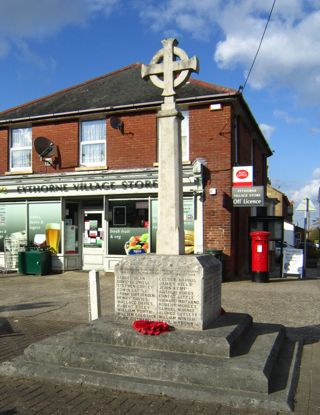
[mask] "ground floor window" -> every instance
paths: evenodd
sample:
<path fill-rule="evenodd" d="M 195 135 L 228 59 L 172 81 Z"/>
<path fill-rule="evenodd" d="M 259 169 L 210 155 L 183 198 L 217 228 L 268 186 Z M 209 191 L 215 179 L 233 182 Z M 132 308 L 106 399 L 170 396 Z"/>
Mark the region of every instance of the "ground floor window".
<path fill-rule="evenodd" d="M 53 252 L 57 253 L 61 252 L 60 238 L 61 232 L 60 226 L 61 220 L 61 206 L 60 202 L 49 202 L 12 203 L 0 204 L 0 252 L 4 252 L 5 248 L 5 241 L 9 241 L 19 240 L 24 241 L 24 245 L 50 246 Z"/>
<path fill-rule="evenodd" d="M 4 245 L 5 239 L 11 241 L 16 240 L 27 241 L 27 205 L 24 203 L 7 203 L 5 204 L 0 204 L 0 252 L 4 252 Z"/>
<path fill-rule="evenodd" d="M 12 239 L 21 239 L 25 245 L 50 246 L 52 252 L 59 254 L 101 255 L 104 257 L 110 255 L 126 255 L 156 252 L 156 238 L 158 222 L 158 201 L 151 197 L 121 200 L 102 198 L 98 199 L 90 198 L 83 200 L 26 200 L 19 202 L 4 202 L 0 204 L 0 252 L 5 252 L 5 240 Z M 194 253 L 194 219 L 194 197 L 185 197 L 183 207 L 184 211 L 185 253 Z M 60 241 L 63 234 L 64 240 Z M 89 248 L 101 248 L 92 250 Z"/>
<path fill-rule="evenodd" d="M 149 252 L 149 200 L 128 200 L 126 201 L 109 201 L 108 212 L 109 233 L 108 246 L 108 253 L 112 255 L 120 255 L 138 253 Z"/>
<path fill-rule="evenodd" d="M 185 254 L 194 254 L 194 198 L 184 198 L 183 203 L 184 226 L 185 236 Z M 152 218 L 151 223 L 152 223 L 151 232 L 151 252 L 156 252 L 156 235 L 158 224 L 158 200 L 152 200 L 151 203 Z M 171 237 L 168 235 L 168 239 Z"/>
<path fill-rule="evenodd" d="M 28 203 L 28 241 L 29 245 L 35 244 L 38 245 L 48 245 L 53 253 L 61 253 L 61 245 L 60 241 L 61 235 L 61 206 L 60 202 L 44 202 Z"/>

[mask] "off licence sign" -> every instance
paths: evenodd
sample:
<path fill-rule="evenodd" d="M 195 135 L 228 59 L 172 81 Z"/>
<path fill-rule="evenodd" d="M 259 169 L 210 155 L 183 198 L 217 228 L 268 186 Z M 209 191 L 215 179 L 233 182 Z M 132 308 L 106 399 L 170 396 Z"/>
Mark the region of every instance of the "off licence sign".
<path fill-rule="evenodd" d="M 264 206 L 264 186 L 254 186 L 252 187 L 233 187 L 232 191 L 233 207 L 260 207 Z"/>

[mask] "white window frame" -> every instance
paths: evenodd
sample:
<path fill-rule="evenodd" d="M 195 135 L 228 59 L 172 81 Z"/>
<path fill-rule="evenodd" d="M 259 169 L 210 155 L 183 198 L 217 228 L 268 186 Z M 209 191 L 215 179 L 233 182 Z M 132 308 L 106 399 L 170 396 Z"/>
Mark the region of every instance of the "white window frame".
<path fill-rule="evenodd" d="M 21 127 L 19 128 L 12 128 L 10 132 L 10 171 L 28 171 L 32 169 L 32 127 Z M 22 147 L 13 147 L 12 145 L 13 139 L 13 132 L 16 130 L 23 130 L 21 129 L 29 130 L 31 140 L 30 141 L 30 145 Z M 19 167 L 15 167 L 12 165 L 13 159 L 13 153 L 16 152 L 22 151 L 23 150 L 30 150 L 30 165 L 26 166 Z"/>
<path fill-rule="evenodd" d="M 102 122 L 106 123 L 106 119 L 104 118 L 99 118 L 95 119 L 91 119 L 83 120 L 80 123 L 80 142 L 79 151 L 80 149 L 79 160 L 80 166 L 87 167 L 101 166 L 101 167 L 106 165 L 106 156 L 107 158 L 106 151 L 107 151 L 106 146 L 106 124 L 105 127 L 105 136 L 99 140 L 82 141 L 82 125 L 87 122 L 101 121 Z M 102 161 L 88 163 L 84 163 L 82 160 L 82 150 L 83 146 L 89 145 L 93 145 L 95 144 L 103 144 L 104 146 L 104 160 Z"/>
<path fill-rule="evenodd" d="M 186 109 L 181 111 L 183 118 L 181 122 L 181 144 L 182 148 L 181 150 L 182 162 L 189 162 L 190 160 L 190 155 L 189 148 L 190 150 L 189 135 L 189 111 L 190 110 Z M 157 161 L 159 161 L 159 144 L 160 128 L 160 124 L 158 119 L 157 128 Z M 185 143 L 185 145 L 182 144 Z"/>

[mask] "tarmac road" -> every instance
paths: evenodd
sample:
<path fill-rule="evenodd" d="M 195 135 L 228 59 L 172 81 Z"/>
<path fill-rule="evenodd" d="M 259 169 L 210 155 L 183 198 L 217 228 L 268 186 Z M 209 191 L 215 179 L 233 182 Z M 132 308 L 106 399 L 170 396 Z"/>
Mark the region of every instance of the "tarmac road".
<path fill-rule="evenodd" d="M 320 278 L 320 269 L 307 271 L 308 278 L 301 280 L 295 278 L 273 279 L 267 284 L 248 281 L 226 282 L 222 284 L 222 304 L 225 311 L 250 313 L 256 322 L 285 324 L 289 336 L 303 338 L 306 343 L 304 349 L 299 383 L 296 399 L 295 415 L 311 415 L 320 414 Z M 83 272 L 68 272 L 58 275 L 40 276 L 0 275 L 0 361 L 7 360 L 22 353 L 23 349 L 30 343 L 68 329 L 80 323 L 88 322 L 88 274 Z M 143 397 L 132 394 L 67 387 L 30 381 L 12 380 L 0 377 L 0 415 L 9 414 L 131 414 L 220 414 L 274 414 L 278 412 L 240 410 L 219 405 L 209 405 L 157 397 Z M 114 281 L 113 274 L 100 273 L 102 316 L 112 315 L 114 307 Z"/>

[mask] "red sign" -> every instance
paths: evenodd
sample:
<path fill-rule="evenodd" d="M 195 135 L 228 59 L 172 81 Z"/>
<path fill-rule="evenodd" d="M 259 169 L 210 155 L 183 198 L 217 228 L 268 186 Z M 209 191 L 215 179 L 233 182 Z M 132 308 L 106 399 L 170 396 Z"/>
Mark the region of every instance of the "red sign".
<path fill-rule="evenodd" d="M 249 175 L 248 171 L 246 170 L 239 170 L 238 172 L 237 170 L 236 177 L 238 177 L 240 179 L 244 179 L 248 177 Z"/>
<path fill-rule="evenodd" d="M 233 167 L 233 186 L 245 186 L 249 187 L 253 186 L 253 167 L 251 166 L 235 166 L 237 167 Z"/>

